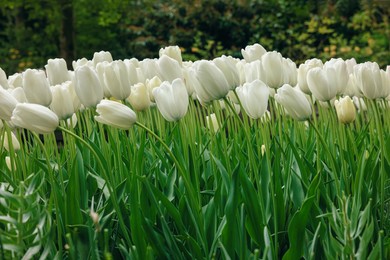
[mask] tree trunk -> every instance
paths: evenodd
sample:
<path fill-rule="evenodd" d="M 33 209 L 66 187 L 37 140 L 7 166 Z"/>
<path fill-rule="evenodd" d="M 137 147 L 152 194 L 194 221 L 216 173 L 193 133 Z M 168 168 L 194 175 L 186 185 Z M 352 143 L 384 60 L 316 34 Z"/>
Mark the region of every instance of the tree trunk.
<path fill-rule="evenodd" d="M 73 0 L 59 0 L 60 7 L 62 12 L 61 20 L 60 41 L 60 53 L 61 57 L 65 59 L 66 62 L 69 70 L 72 68 L 72 62 L 75 58 L 75 46 L 74 42 L 75 42 L 74 19 L 73 4 Z"/>

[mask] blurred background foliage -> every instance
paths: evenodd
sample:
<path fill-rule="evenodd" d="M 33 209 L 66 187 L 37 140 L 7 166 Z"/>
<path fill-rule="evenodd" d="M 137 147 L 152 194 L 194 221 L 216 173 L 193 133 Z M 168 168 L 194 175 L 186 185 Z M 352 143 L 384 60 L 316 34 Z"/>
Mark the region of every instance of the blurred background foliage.
<path fill-rule="evenodd" d="M 140 59 L 157 57 L 159 48 L 171 45 L 178 45 L 182 48 L 184 60 L 210 59 L 223 54 L 241 58 L 240 50 L 249 44 L 260 43 L 268 50 L 276 50 L 300 64 L 308 58 L 317 57 L 325 60 L 334 57 L 350 58 L 355 57 L 359 63 L 369 60 L 378 62 L 382 68 L 390 63 L 390 0 L 238 0 L 234 1 L 220 0 L 203 1 L 199 0 L 167 0 L 163 1 L 137 0 L 0 0 L 0 66 L 9 75 L 30 67 L 37 68 L 44 66 L 48 58 L 64 57 L 71 66 L 71 61 L 83 57 L 91 59 L 95 51 L 105 50 L 110 51 L 115 59 L 121 59 L 135 57 Z"/>

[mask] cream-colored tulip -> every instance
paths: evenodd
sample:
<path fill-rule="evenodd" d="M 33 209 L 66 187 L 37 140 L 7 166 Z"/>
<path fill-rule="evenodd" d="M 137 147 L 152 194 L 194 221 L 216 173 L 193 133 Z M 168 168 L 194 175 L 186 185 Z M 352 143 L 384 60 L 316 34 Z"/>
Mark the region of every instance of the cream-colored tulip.
<path fill-rule="evenodd" d="M 131 105 L 133 109 L 137 111 L 141 111 L 145 110 L 149 108 L 151 103 L 149 95 L 149 92 L 146 86 L 142 83 L 139 83 L 132 86 L 131 87 L 131 93 L 129 97 L 127 99 Z"/>
<path fill-rule="evenodd" d="M 347 96 L 335 101 L 335 106 L 338 118 L 341 123 L 346 123 L 344 124 L 350 123 L 354 121 L 356 117 L 356 109 L 354 104 L 352 100 L 349 96 Z"/>

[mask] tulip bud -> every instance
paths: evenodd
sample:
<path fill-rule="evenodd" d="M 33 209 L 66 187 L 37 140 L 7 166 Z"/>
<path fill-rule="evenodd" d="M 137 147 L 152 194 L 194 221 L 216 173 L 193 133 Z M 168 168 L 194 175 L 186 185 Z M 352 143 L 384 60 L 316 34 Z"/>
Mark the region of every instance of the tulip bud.
<path fill-rule="evenodd" d="M 307 73 L 313 68 L 317 67 L 322 68 L 323 66 L 323 64 L 321 60 L 314 58 L 315 59 L 310 59 L 305 61 L 305 63 L 300 65 L 298 69 L 298 73 L 297 77 L 298 85 L 302 92 L 303 92 L 310 95 L 312 93 L 311 92 L 307 83 Z"/>
<path fill-rule="evenodd" d="M 162 55 L 157 62 L 158 66 L 158 70 L 159 74 L 158 74 L 161 80 L 171 82 L 176 79 L 179 78 L 183 79 L 183 74 L 182 69 L 178 61 L 167 56 L 168 55 Z"/>
<path fill-rule="evenodd" d="M 255 44 L 246 46 L 245 49 L 241 49 L 241 53 L 244 58 L 246 62 L 251 62 L 256 60 L 260 60 L 261 57 L 267 52 L 264 47 L 257 43 Z"/>
<path fill-rule="evenodd" d="M 38 104 L 45 106 L 49 106 L 52 100 L 52 95 L 49 87 L 49 83 L 43 70 L 27 69 L 23 74 L 23 88 L 27 99 L 29 103 L 33 103 Z"/>
<path fill-rule="evenodd" d="M 182 57 L 180 48 L 177 46 L 167 46 L 169 47 L 161 48 L 159 51 L 159 55 L 160 59 L 163 55 L 166 55 L 171 58 L 176 60 L 179 64 L 181 67 L 182 63 Z"/>
<path fill-rule="evenodd" d="M 18 102 L 9 92 L 1 87 L 0 88 L 0 119 L 8 121 L 11 119 L 12 113 Z"/>
<path fill-rule="evenodd" d="M 3 69 L 0 68 L 0 87 L 4 87 L 2 88 L 7 89 L 9 88 L 9 85 L 6 74 Z"/>
<path fill-rule="evenodd" d="M 189 102 L 188 94 L 186 88 L 182 79 L 175 79 L 171 84 L 165 80 L 158 88 L 153 89 L 153 94 L 158 108 L 163 117 L 168 121 L 176 121 L 184 117 L 187 112 L 188 108 Z"/>
<path fill-rule="evenodd" d="M 10 156 L 6 156 L 5 159 L 6 165 L 7 167 L 10 171 L 15 170 L 16 170 L 16 163 L 14 159 L 13 161 L 13 168 L 12 165 Z M 15 156 L 16 158 L 16 153 Z"/>
<path fill-rule="evenodd" d="M 261 60 L 260 73 L 260 78 L 265 84 L 271 88 L 277 88 L 281 87 L 284 83 L 288 83 L 290 78 L 289 74 L 291 71 L 287 64 L 284 60 L 282 56 L 279 52 L 274 51 L 272 52 L 268 52 L 262 56 Z"/>
<path fill-rule="evenodd" d="M 45 65 L 46 72 L 49 82 L 51 86 L 57 85 L 70 80 L 70 76 L 68 72 L 67 65 L 65 60 L 61 58 L 58 58 L 54 59 L 49 59 L 47 65 Z"/>
<path fill-rule="evenodd" d="M 16 105 L 16 106 L 12 114 L 11 120 L 14 125 L 23 128 L 27 129 L 31 131 L 34 131 L 40 134 L 51 133 L 57 128 L 59 124 L 59 120 L 56 114 L 48 108 L 44 106 L 37 104 L 24 103 L 20 103 Z"/>
<path fill-rule="evenodd" d="M 130 94 L 130 85 L 126 65 L 120 60 L 114 61 L 105 66 L 104 67 L 104 82 L 108 89 L 112 97 L 119 100 L 123 100 L 127 98 Z"/>
<path fill-rule="evenodd" d="M 103 98 L 103 88 L 99 80 L 95 71 L 87 66 L 83 66 L 76 69 L 75 74 L 75 89 L 76 93 L 82 104 L 86 107 L 93 107 L 100 102 Z"/>
<path fill-rule="evenodd" d="M 238 86 L 240 85 L 240 80 L 237 67 L 236 66 L 238 60 L 237 60 L 230 56 L 224 56 L 216 58 L 213 61 L 216 65 L 223 73 L 229 85 L 231 90 L 233 90 Z"/>
<path fill-rule="evenodd" d="M 354 121 L 356 116 L 356 109 L 353 102 L 349 96 L 347 96 L 335 101 L 335 106 L 338 118 L 341 123 L 346 123 L 344 124 L 350 123 Z"/>
<path fill-rule="evenodd" d="M 336 80 L 336 72 L 334 68 L 330 68 L 322 69 L 317 67 L 310 70 L 307 75 L 307 82 L 310 90 L 313 95 L 317 100 L 322 101 L 329 101 L 337 96 L 338 90 Z"/>
<path fill-rule="evenodd" d="M 208 116 L 206 116 L 206 124 L 209 129 L 215 132 L 217 132 L 219 129 L 219 123 L 217 119 L 215 114 L 213 113 Z"/>
<path fill-rule="evenodd" d="M 299 90 L 300 89 L 292 88 L 290 85 L 286 84 L 282 86 L 282 87 L 278 89 L 275 95 L 275 100 L 284 107 L 288 114 L 295 119 L 302 121 L 308 119 L 312 113 L 311 106 L 304 93 Z"/>
<path fill-rule="evenodd" d="M 335 74 L 327 75 L 330 77 L 334 77 L 333 81 L 332 81 L 335 86 L 337 89 L 337 94 L 341 94 L 346 89 L 349 78 L 349 76 L 346 62 L 342 59 L 340 58 L 336 59 L 332 58 L 332 59 L 326 62 L 325 63 L 323 68 L 326 70 L 332 70 L 336 73 Z"/>
<path fill-rule="evenodd" d="M 75 111 L 73 103 L 73 98 L 71 93 L 70 86 L 72 83 L 70 80 L 59 85 L 52 86 L 51 88 L 53 99 L 52 104 L 51 102 L 50 108 L 52 111 L 56 113 L 60 120 L 61 119 L 66 119 L 70 117 Z"/>
<path fill-rule="evenodd" d="M 197 78 L 200 84 L 198 85 L 194 84 L 194 88 L 198 98 L 202 102 L 206 103 L 211 101 L 220 99 L 226 96 L 230 89 L 229 83 L 227 81 L 222 71 L 211 61 L 202 60 L 195 63 L 194 65 L 196 69 Z"/>
<path fill-rule="evenodd" d="M 142 83 L 138 83 L 138 84 L 132 86 L 131 89 L 131 93 L 129 97 L 127 99 L 131 105 L 134 110 L 139 111 L 145 110 L 150 107 L 151 100 L 150 102 L 149 92 L 146 86 Z"/>
<path fill-rule="evenodd" d="M 94 53 L 92 61 L 95 67 L 96 67 L 97 64 L 104 61 L 110 62 L 114 61 L 113 60 L 111 53 L 107 51 L 99 51 L 101 52 L 96 52 Z"/>
<path fill-rule="evenodd" d="M 263 145 L 261 145 L 261 154 L 263 157 L 266 152 L 266 147 L 263 143 Z"/>
<path fill-rule="evenodd" d="M 256 80 L 250 83 L 246 83 L 242 86 L 238 87 L 236 90 L 238 96 L 245 111 L 251 118 L 256 119 L 261 118 L 264 114 L 267 108 L 268 104 L 269 93 L 269 89 L 261 80 Z"/>
<path fill-rule="evenodd" d="M 151 102 L 155 102 L 154 96 L 153 93 L 153 89 L 160 86 L 162 82 L 158 76 L 156 76 L 151 79 L 147 79 L 145 84 L 149 92 L 149 97 Z"/>
<path fill-rule="evenodd" d="M 10 148 L 11 144 L 13 146 L 13 150 L 16 151 L 20 150 L 20 144 L 17 138 L 13 132 L 10 132 L 11 136 L 11 140 L 8 139 L 8 134 L 6 133 L 4 133 L 3 144 L 5 149 L 9 152 L 10 152 Z"/>
<path fill-rule="evenodd" d="M 380 70 L 379 65 L 376 63 L 370 62 L 367 62 L 354 66 L 354 74 L 356 78 L 356 82 L 359 89 L 364 95 L 366 97 L 370 99 L 384 98 L 390 95 L 390 86 L 384 84 L 386 81 L 385 77 L 382 76 L 384 71 Z"/>
<path fill-rule="evenodd" d="M 126 130 L 131 128 L 137 119 L 135 112 L 125 105 L 115 101 L 107 100 L 103 100 L 96 106 L 96 112 L 100 115 L 95 116 L 95 120 L 101 123 L 105 124 L 121 129 Z"/>

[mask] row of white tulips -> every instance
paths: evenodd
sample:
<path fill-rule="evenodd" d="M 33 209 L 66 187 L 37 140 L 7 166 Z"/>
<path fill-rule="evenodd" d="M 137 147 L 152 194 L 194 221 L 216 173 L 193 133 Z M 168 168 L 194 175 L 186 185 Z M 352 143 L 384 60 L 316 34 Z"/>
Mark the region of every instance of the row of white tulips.
<path fill-rule="evenodd" d="M 312 116 L 312 101 L 327 105 L 335 105 L 340 121 L 347 123 L 354 120 L 355 106 L 362 110 L 364 103 L 361 97 L 372 99 L 384 99 L 390 97 L 390 66 L 385 70 L 380 69 L 377 63 L 371 62 L 357 64 L 355 60 L 332 59 L 324 63 L 318 59 L 310 59 L 297 67 L 294 62 L 275 51 L 267 52 L 260 44 L 253 44 L 242 50 L 243 59 L 224 56 L 211 60 L 183 61 L 180 48 L 176 46 L 167 47 L 160 50 L 158 59 L 145 59 L 141 61 L 136 59 L 114 60 L 109 52 L 102 51 L 95 53 L 92 60 L 82 59 L 73 62 L 73 70 L 68 70 L 64 59 L 49 59 L 45 70 L 31 69 L 7 77 L 4 71 L 0 69 L 0 118 L 12 127 L 21 127 L 40 133 L 51 133 L 59 126 L 59 120 L 68 120 L 78 109 L 95 108 L 98 115 L 94 118 L 99 122 L 123 129 L 129 129 L 136 120 L 136 114 L 133 110 L 139 111 L 144 110 L 155 104 L 165 119 L 169 121 L 177 121 L 186 114 L 190 98 L 198 99 L 202 105 L 228 96 L 233 103 L 241 104 L 248 116 L 255 119 L 260 118 L 266 113 L 269 96 L 273 96 L 277 102 L 283 106 L 287 114 L 298 120 L 304 120 Z M 125 103 L 130 103 L 130 109 Z"/>

